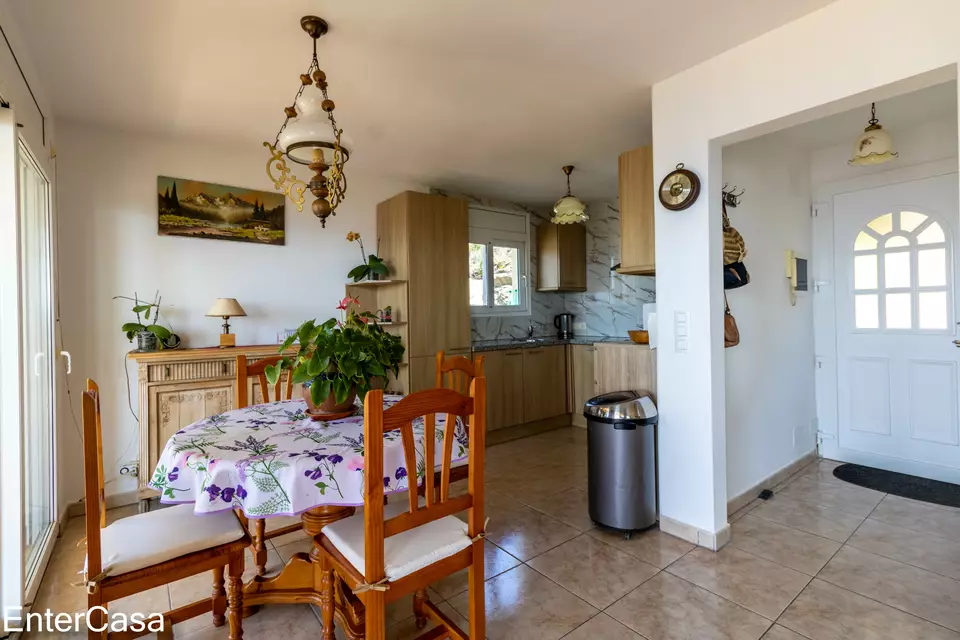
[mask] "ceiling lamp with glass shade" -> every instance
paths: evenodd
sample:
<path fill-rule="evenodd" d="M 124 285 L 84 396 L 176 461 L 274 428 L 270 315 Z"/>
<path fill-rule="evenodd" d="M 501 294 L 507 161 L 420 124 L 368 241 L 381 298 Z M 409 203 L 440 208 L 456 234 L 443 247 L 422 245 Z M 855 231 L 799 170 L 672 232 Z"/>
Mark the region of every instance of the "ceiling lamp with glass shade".
<path fill-rule="evenodd" d="M 343 168 L 353 148 L 352 143 L 338 126 L 333 113 L 336 104 L 329 98 L 326 75 L 319 67 L 317 52 L 317 40 L 328 31 L 328 24 L 317 16 L 305 16 L 300 20 L 301 28 L 313 39 L 313 56 L 307 72 L 300 75 L 300 86 L 292 105 L 284 108 L 285 119 L 273 143 L 263 142 L 272 155 L 267 163 L 267 173 L 277 190 L 290 198 L 299 211 L 303 211 L 304 193 L 307 188 L 316 198 L 312 204 L 312 212 L 319 218 L 323 228 L 328 216 L 335 215 L 335 210 L 345 197 L 347 183 Z M 308 167 L 314 174 L 308 184 L 298 179 L 288 165 L 288 161 Z"/>
<path fill-rule="evenodd" d="M 861 166 L 881 164 L 895 159 L 899 154 L 893 150 L 893 144 L 891 136 L 883 129 L 876 117 L 875 103 L 871 103 L 871 118 L 868 125 L 856 141 L 854 149 L 854 157 L 847 163 L 851 165 Z"/>
<path fill-rule="evenodd" d="M 567 190 L 566 195 L 556 202 L 553 209 L 554 214 L 550 221 L 555 224 L 571 224 L 584 222 L 590 218 L 586 212 L 586 206 L 578 197 L 571 195 L 570 176 L 575 167 L 569 165 L 562 168 L 567 177 Z"/>

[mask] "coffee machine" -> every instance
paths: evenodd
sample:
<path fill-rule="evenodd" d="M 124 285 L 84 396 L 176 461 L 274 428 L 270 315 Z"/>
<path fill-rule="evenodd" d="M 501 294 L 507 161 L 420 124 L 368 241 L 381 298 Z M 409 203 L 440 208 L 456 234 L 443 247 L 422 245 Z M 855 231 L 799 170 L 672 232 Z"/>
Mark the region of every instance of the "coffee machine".
<path fill-rule="evenodd" d="M 570 339 L 573 335 L 573 331 L 574 315 L 570 313 L 562 313 L 554 317 L 554 325 L 558 332 L 557 337 L 560 339 Z"/>

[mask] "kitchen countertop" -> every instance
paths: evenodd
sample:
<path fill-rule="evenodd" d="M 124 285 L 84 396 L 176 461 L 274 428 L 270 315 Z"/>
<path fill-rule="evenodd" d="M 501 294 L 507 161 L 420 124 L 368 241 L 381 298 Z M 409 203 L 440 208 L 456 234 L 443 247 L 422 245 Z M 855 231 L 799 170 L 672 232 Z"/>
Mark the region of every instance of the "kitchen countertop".
<path fill-rule="evenodd" d="M 628 337 L 577 336 L 567 339 L 561 339 L 551 336 L 528 339 L 507 338 L 494 340 L 473 341 L 472 350 L 476 352 L 513 349 L 531 348 L 572 344 L 589 344 L 606 343 L 633 344 Z"/>

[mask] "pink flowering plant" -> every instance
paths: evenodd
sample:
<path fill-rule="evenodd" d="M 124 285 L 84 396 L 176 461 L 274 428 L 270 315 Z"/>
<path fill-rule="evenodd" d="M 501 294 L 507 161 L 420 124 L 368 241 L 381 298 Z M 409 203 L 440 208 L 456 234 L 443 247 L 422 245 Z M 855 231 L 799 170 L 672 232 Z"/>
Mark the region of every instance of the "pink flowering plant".
<path fill-rule="evenodd" d="M 398 373 L 405 349 L 399 337 L 386 332 L 376 321 L 376 316 L 369 312 L 358 313 L 353 307 L 359 303 L 357 298 L 345 297 L 338 303 L 341 318 L 331 318 L 320 324 L 313 319 L 303 323 L 280 347 L 281 354 L 298 341 L 299 348 L 295 356 L 286 358 L 265 370 L 269 384 L 276 384 L 282 369 L 292 370 L 293 383 L 302 383 L 310 388 L 311 401 L 319 406 L 332 392 L 338 404 L 344 402 L 354 387 L 361 400 L 370 388 L 383 387 L 388 372 Z"/>

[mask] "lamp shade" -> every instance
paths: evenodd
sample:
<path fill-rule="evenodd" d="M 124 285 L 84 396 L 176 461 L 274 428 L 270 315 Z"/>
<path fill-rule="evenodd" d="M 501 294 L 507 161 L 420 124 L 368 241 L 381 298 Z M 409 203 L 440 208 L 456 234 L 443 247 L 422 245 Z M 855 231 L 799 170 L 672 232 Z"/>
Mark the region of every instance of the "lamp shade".
<path fill-rule="evenodd" d="M 321 152 L 324 164 L 334 165 L 333 149 L 336 141 L 328 115 L 322 108 L 324 98 L 320 90 L 309 85 L 295 103 L 298 117 L 290 121 L 280 133 L 278 139 L 288 158 L 300 164 L 308 165 L 314 161 L 314 151 Z M 340 140 L 340 146 L 347 159 L 353 149 L 353 141 L 343 133 Z"/>
<path fill-rule="evenodd" d="M 245 311 L 236 299 L 230 298 L 218 298 L 215 302 L 206 315 L 212 317 L 235 317 L 246 316 Z"/>
<path fill-rule="evenodd" d="M 577 196 L 567 195 L 560 199 L 554 206 L 554 215 L 551 220 L 554 224 L 570 224 L 585 222 L 589 217 L 586 213 L 586 206 Z"/>
<path fill-rule="evenodd" d="M 857 139 L 854 146 L 854 157 L 847 163 L 859 166 L 881 164 L 895 159 L 898 153 L 893 150 L 893 144 L 891 136 L 878 124 L 868 127 Z"/>

